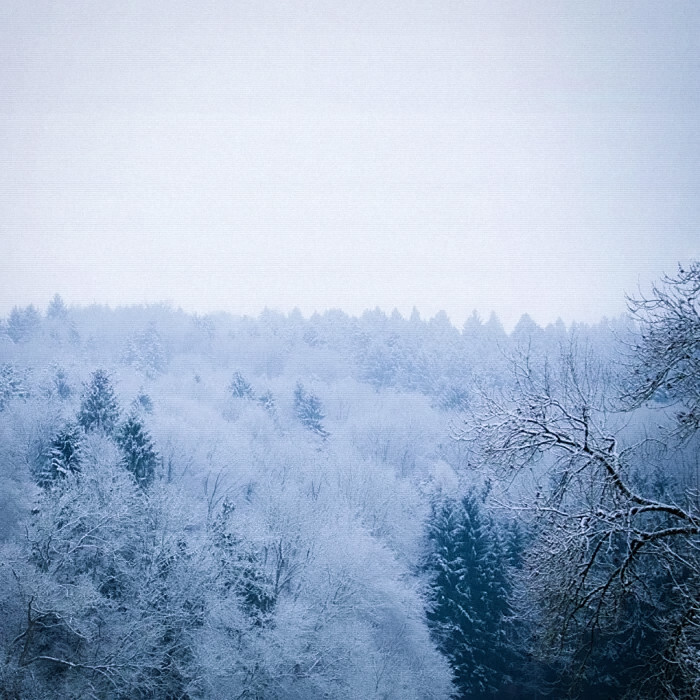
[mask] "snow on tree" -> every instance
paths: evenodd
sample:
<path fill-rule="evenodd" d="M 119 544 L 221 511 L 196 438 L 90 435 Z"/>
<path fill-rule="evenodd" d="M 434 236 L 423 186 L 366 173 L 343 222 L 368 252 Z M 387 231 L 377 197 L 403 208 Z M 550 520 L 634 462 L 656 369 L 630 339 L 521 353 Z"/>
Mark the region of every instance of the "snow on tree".
<path fill-rule="evenodd" d="M 586 668 L 587 662 L 624 641 L 645 638 L 656 643 L 638 647 L 627 667 L 612 665 L 619 687 L 640 687 L 646 697 L 696 697 L 700 677 L 700 637 L 696 612 L 700 609 L 700 512 L 698 511 L 697 489 L 669 483 L 664 491 L 653 487 L 649 480 L 655 450 L 683 456 L 664 430 L 631 441 L 622 418 L 610 408 L 620 406 L 612 367 L 573 339 L 557 356 L 534 358 L 520 354 L 512 358 L 511 384 L 497 392 L 481 394 L 459 437 L 470 445 L 475 462 L 491 468 L 495 476 L 512 483 L 520 475 L 519 488 L 529 496 L 516 500 L 518 509 L 530 511 L 537 534 L 527 557 L 528 598 L 541 612 L 541 650 L 551 653 L 558 649 L 559 661 L 574 665 L 576 676 L 592 678 L 597 669 Z M 695 314 L 693 285 L 684 288 L 687 298 L 679 294 L 675 308 L 692 316 L 677 329 L 677 344 L 652 329 L 657 319 L 641 318 L 640 350 L 651 353 L 642 375 L 637 397 L 651 396 L 663 383 L 678 391 L 677 399 L 686 402 L 686 416 L 694 414 L 693 339 L 685 337 Z M 655 310 L 665 303 L 657 291 L 657 301 L 643 310 Z M 662 327 L 677 318 L 674 314 L 654 328 Z M 636 395 L 628 387 L 625 398 Z"/>
<path fill-rule="evenodd" d="M 323 427 L 322 422 L 325 417 L 320 399 L 315 395 L 305 390 L 301 382 L 298 382 L 295 389 L 294 396 L 294 406 L 297 417 L 306 428 L 325 439 L 329 434 Z"/>
<path fill-rule="evenodd" d="M 14 307 L 7 321 L 6 333 L 14 343 L 26 342 L 30 340 L 39 328 L 41 321 L 41 317 L 39 313 L 32 304 L 23 309 Z"/>
<path fill-rule="evenodd" d="M 131 405 L 132 409 L 138 412 L 143 412 L 149 414 L 153 413 L 153 402 L 149 394 L 145 392 L 142 387 L 134 399 Z"/>
<path fill-rule="evenodd" d="M 9 636 L 0 670 L 1 687 L 9 697 L 36 698 L 65 697 L 184 698 L 196 683 L 190 632 L 201 623 L 201 572 L 192 571 L 194 559 L 185 539 L 186 511 L 167 501 L 146 497 L 120 465 L 116 445 L 102 434 L 86 435 L 83 465 L 80 474 L 72 472 L 39 496 L 27 525 L 27 545 L 24 551 L 13 553 L 11 566 L 0 566 L 0 608 L 7 634 L 0 628 L 0 641 Z M 13 605 L 4 588 L 12 580 Z"/>
<path fill-rule="evenodd" d="M 159 457 L 152 440 L 136 413 L 131 412 L 116 434 L 116 442 L 122 452 L 123 464 L 141 486 L 146 487 L 151 484 L 155 477 L 155 473 L 159 462 Z"/>
<path fill-rule="evenodd" d="M 677 415 L 678 427 L 682 436 L 688 437 L 700 430 L 700 261 L 694 261 L 686 267 L 679 266 L 677 277 L 664 277 L 660 283 L 653 286 L 651 293 L 638 299 L 628 299 L 630 311 L 640 327 L 639 335 L 630 339 L 628 351 L 632 371 L 626 395 L 632 406 L 638 406 L 655 397 L 661 397 L 680 406 Z"/>
<path fill-rule="evenodd" d="M 148 377 L 153 378 L 164 371 L 167 363 L 166 356 L 160 336 L 154 324 L 150 322 L 145 330 L 136 334 L 128 341 L 126 350 L 124 354 L 124 361 L 134 367 Z"/>
<path fill-rule="evenodd" d="M 52 319 L 62 319 L 66 318 L 68 314 L 68 310 L 61 296 L 57 292 L 48 305 L 46 313 L 47 318 Z"/>
<path fill-rule="evenodd" d="M 120 410 L 109 374 L 104 369 L 98 369 L 93 372 L 89 381 L 85 384 L 78 414 L 78 422 L 86 432 L 99 430 L 109 435 L 113 434 L 119 419 Z"/>
<path fill-rule="evenodd" d="M 80 470 L 82 434 L 80 427 L 74 423 L 68 423 L 58 432 L 52 441 L 49 452 L 47 467 L 39 476 L 39 483 L 43 486 L 49 486 L 58 479 Z"/>
<path fill-rule="evenodd" d="M 62 367 L 56 367 L 54 373 L 52 380 L 52 385 L 51 390 L 62 401 L 67 400 L 72 395 L 73 390 L 70 384 L 67 372 Z"/>
<path fill-rule="evenodd" d="M 3 363 L 0 367 L 0 411 L 2 411 L 13 398 L 27 398 L 30 392 L 26 386 L 24 376 L 13 363 Z"/>
<path fill-rule="evenodd" d="M 239 398 L 251 400 L 254 398 L 254 393 L 251 385 L 243 376 L 240 372 L 236 371 L 233 376 L 228 388 L 229 391 L 234 398 Z"/>
<path fill-rule="evenodd" d="M 259 396 L 257 400 L 260 405 L 273 417 L 276 415 L 276 400 L 274 394 L 269 390 Z"/>
<path fill-rule="evenodd" d="M 427 529 L 429 549 L 426 565 L 431 580 L 428 619 L 439 648 L 448 657 L 454 673 L 456 684 L 464 698 L 488 698 L 508 680 L 508 663 L 512 654 L 507 644 L 506 634 L 510 609 L 509 597 L 511 588 L 507 571 L 507 558 L 501 550 L 499 539 L 494 529 L 483 515 L 475 496 L 469 495 L 459 500 L 443 497 L 434 503 Z"/>

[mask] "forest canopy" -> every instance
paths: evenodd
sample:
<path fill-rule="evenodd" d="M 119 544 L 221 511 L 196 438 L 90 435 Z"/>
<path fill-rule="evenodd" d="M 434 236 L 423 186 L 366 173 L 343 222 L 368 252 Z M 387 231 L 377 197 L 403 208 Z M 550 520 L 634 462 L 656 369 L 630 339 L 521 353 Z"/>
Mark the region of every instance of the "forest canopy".
<path fill-rule="evenodd" d="M 191 315 L 167 305 L 116 308 L 67 306 L 58 294 L 42 310 L 17 306 L 0 324 L 0 698 L 539 698 L 698 697 L 700 668 L 700 263 L 694 261 L 629 301 L 629 314 L 592 325 L 556 323 L 541 329 L 526 315 L 509 334 L 494 315 L 485 322 L 476 313 L 458 330 L 443 313 L 429 320 L 374 310 L 355 318 L 337 310 L 311 316 L 263 311 L 259 316 Z"/>

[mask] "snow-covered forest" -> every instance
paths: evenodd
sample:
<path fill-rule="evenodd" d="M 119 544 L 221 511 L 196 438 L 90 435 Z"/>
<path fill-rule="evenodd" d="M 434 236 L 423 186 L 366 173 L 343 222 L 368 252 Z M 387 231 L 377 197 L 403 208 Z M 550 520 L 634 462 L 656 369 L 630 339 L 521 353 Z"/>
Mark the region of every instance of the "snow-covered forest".
<path fill-rule="evenodd" d="M 257 317 L 188 314 L 170 305 L 115 308 L 67 306 L 58 294 L 43 309 L 17 306 L 0 325 L 0 698 L 299 698 L 542 698 L 698 697 L 700 686 L 700 264 L 694 262 L 629 300 L 629 315 L 591 325 L 557 323 L 542 329 L 526 316 L 507 334 L 497 317 L 472 316 L 460 330 L 442 313 L 428 319 L 373 310 L 355 318 L 337 310 L 309 317 L 266 310 Z"/>

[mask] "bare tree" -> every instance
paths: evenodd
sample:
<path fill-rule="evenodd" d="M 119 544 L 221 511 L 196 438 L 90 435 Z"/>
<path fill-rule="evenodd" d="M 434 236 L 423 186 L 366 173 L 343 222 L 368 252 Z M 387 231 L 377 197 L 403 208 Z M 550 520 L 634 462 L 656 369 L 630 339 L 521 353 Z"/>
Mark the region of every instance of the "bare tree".
<path fill-rule="evenodd" d="M 633 374 L 626 396 L 632 406 L 637 406 L 655 397 L 664 399 L 680 406 L 677 416 L 681 436 L 687 438 L 695 434 L 700 428 L 700 261 L 694 261 L 687 267 L 680 266 L 676 277 L 664 277 L 660 284 L 654 285 L 650 294 L 628 300 L 630 311 L 640 325 L 640 333 L 630 344 Z"/>
<path fill-rule="evenodd" d="M 610 408 L 620 402 L 613 394 L 615 373 L 573 340 L 554 358 L 535 360 L 524 352 L 512 359 L 513 381 L 499 396 L 482 394 L 468 421 L 455 437 L 469 442 L 480 464 L 489 464 L 499 476 L 511 481 L 528 473 L 530 492 L 521 489 L 519 507 L 532 514 L 536 536 L 526 569 L 529 589 L 546 621 L 541 639 L 543 647 L 577 661 L 581 672 L 606 643 L 631 644 L 637 665 L 635 692 L 648 697 L 696 697 L 700 689 L 700 518 L 696 494 L 670 486 L 664 496 L 648 484 L 649 458 L 656 439 L 646 436 L 635 442 L 632 411 L 662 388 L 687 408 L 678 415 L 685 432 L 697 427 L 700 372 L 698 305 L 700 267 L 696 263 L 673 279 L 666 278 L 647 299 L 630 303 L 641 329 L 635 352 L 637 384 L 622 392 L 629 403 L 625 414 Z"/>

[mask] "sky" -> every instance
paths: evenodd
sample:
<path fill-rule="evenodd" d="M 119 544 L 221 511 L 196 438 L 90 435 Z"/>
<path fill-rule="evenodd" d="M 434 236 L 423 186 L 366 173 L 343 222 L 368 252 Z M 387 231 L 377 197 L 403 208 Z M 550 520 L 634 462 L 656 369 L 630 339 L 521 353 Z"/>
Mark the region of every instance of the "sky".
<path fill-rule="evenodd" d="M 298 307 L 305 315 L 335 307 L 356 315 L 376 306 L 409 314 L 414 306 L 427 318 L 443 309 L 458 326 L 476 309 L 484 317 L 494 310 L 508 328 L 525 312 L 542 325 L 556 320 L 592 322 L 625 310 L 625 296 L 700 254 L 700 92 L 700 4 L 695 0 L 427 0 L 285 0 L 135 0 L 0 0 L 0 315 L 29 302 L 43 309 L 56 291 L 70 304 L 170 302 L 188 311 L 256 314 L 265 307 L 285 312 Z"/>

